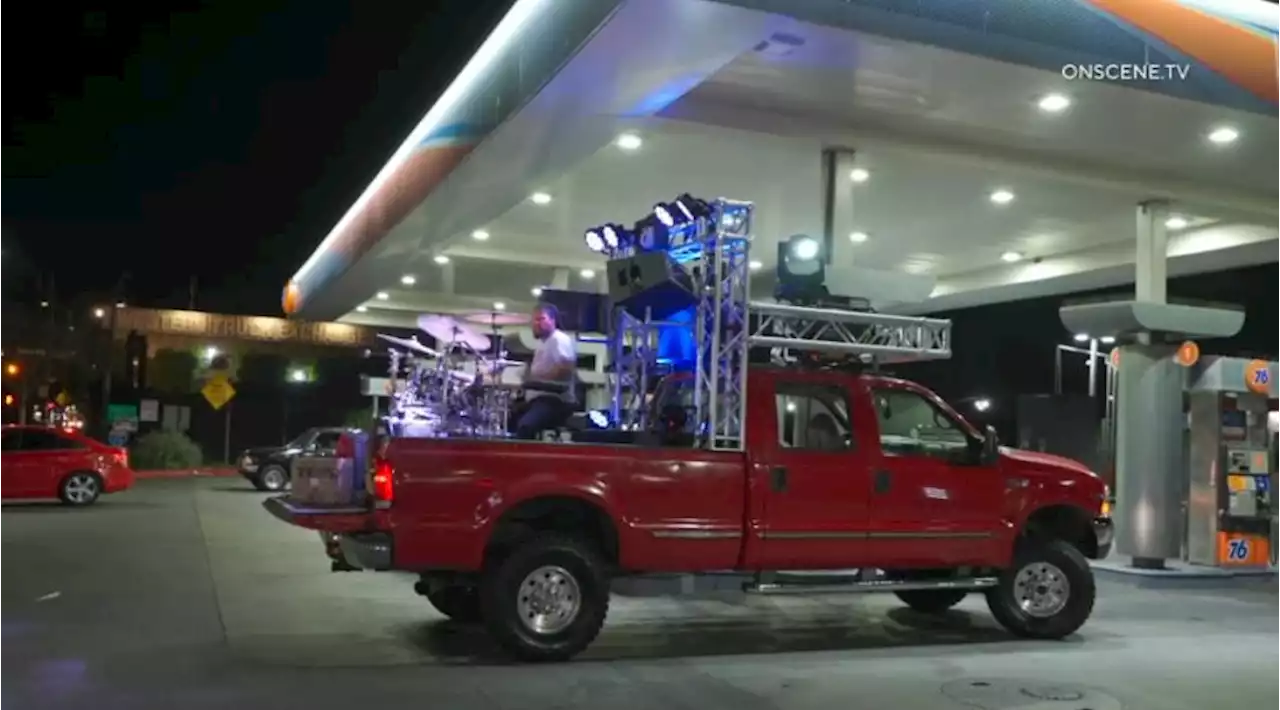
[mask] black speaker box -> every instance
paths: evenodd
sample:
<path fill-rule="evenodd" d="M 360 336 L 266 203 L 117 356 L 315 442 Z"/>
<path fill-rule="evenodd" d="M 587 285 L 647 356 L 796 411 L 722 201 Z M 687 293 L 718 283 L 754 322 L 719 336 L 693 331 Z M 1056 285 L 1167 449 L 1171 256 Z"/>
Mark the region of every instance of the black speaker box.
<path fill-rule="evenodd" d="M 664 252 L 652 252 L 609 261 L 606 270 L 610 298 L 614 305 L 622 307 L 633 316 L 643 319 L 647 310 L 653 319 L 662 320 L 695 304 L 690 276 Z"/>

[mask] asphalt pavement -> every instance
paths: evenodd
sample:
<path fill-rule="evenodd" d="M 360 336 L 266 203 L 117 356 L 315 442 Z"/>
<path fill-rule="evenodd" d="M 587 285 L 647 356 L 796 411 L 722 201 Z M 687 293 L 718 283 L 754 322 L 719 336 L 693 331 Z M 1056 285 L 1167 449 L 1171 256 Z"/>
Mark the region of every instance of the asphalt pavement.
<path fill-rule="evenodd" d="M 235 478 L 141 481 L 136 489 L 78 511 L 51 504 L 9 504 L 0 513 L 3 669 L 0 700 L 5 709 L 143 710 L 306 707 L 315 710 L 379 707 L 655 710 L 954 709 L 1112 710 L 1118 708 L 1248 710 L 1278 706 L 1277 594 L 1274 584 L 1245 589 L 1154 590 L 1103 580 L 1095 616 L 1078 636 L 1057 643 L 1014 640 L 993 624 L 979 596 L 939 619 L 915 614 L 889 596 L 714 599 L 616 599 L 605 632 L 587 653 L 568 664 L 525 666 L 507 663 L 480 632 L 447 622 L 411 590 L 412 578 L 399 574 L 331 573 L 316 535 L 281 524 L 261 509 L 262 494 Z"/>

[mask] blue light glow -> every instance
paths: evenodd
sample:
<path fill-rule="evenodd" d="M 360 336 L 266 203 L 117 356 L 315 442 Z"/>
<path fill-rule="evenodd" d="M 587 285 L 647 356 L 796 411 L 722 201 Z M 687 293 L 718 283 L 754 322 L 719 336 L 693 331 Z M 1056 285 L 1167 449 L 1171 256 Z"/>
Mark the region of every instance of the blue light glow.
<path fill-rule="evenodd" d="M 588 412 L 588 419 L 593 426 L 599 429 L 605 429 L 609 427 L 609 416 L 607 412 L 603 410 L 593 410 Z"/>

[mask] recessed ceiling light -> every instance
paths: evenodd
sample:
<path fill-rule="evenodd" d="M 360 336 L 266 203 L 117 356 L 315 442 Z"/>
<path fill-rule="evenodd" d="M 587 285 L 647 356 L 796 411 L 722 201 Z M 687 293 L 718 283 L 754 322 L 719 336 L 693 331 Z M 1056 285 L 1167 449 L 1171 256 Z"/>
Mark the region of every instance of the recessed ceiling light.
<path fill-rule="evenodd" d="M 361 305 L 356 307 L 356 311 L 360 313 L 364 313 L 368 311 L 368 310 L 367 306 Z"/>
<path fill-rule="evenodd" d="M 631 133 L 623 133 L 616 138 L 615 145 L 620 149 L 626 151 L 633 151 L 638 149 L 642 146 L 643 141 L 638 135 Z"/>
<path fill-rule="evenodd" d="M 531 289 L 531 295 L 535 297 L 540 297 L 543 293 L 543 289 L 540 287 L 535 287 Z"/>
<path fill-rule="evenodd" d="M 1047 113 L 1058 113 L 1070 107 L 1071 103 L 1071 99 L 1065 95 L 1058 93 L 1052 93 L 1044 96 L 1038 101 L 1038 105 L 1039 109 Z"/>
<path fill-rule="evenodd" d="M 757 271 L 763 268 L 763 263 L 757 260 L 753 260 L 749 262 L 749 269 L 753 271 Z"/>
<path fill-rule="evenodd" d="M 593 279 L 595 276 L 595 272 L 591 269 L 582 269 L 580 272 L 580 276 L 584 279 Z"/>
<path fill-rule="evenodd" d="M 551 195 L 545 192 L 536 192 L 531 194 L 529 199 L 535 204 L 540 205 L 544 205 L 549 204 L 552 200 Z"/>
<path fill-rule="evenodd" d="M 1007 263 L 1012 263 L 1020 261 L 1023 257 L 1021 253 L 1014 251 L 1009 251 L 1002 253 L 1001 260 Z"/>
<path fill-rule="evenodd" d="M 450 260 L 448 256 L 442 254 L 436 255 L 433 259 L 436 264 L 443 265 L 448 264 Z"/>
<path fill-rule="evenodd" d="M 1210 142 L 1220 145 L 1227 145 L 1235 142 L 1239 137 L 1239 133 L 1235 128 L 1228 126 L 1221 126 L 1212 130 L 1207 137 Z"/>
<path fill-rule="evenodd" d="M 999 205 L 1004 205 L 1013 201 L 1015 197 L 1014 193 L 1006 189 L 997 189 L 990 194 L 989 198 L 992 203 Z"/>
<path fill-rule="evenodd" d="M 493 303 L 493 309 L 496 311 L 501 311 L 505 310 L 505 302 L 498 301 Z"/>
<path fill-rule="evenodd" d="M 405 275 L 401 277 L 400 282 L 402 285 L 409 286 L 413 286 L 416 282 L 416 277 L 412 275 Z"/>
<path fill-rule="evenodd" d="M 859 231 L 855 231 L 849 234 L 850 241 L 856 243 L 862 243 L 867 241 L 869 237 L 868 237 L 867 233 Z"/>
<path fill-rule="evenodd" d="M 1186 228 L 1188 225 L 1188 220 L 1180 216 L 1171 216 L 1165 222 L 1165 226 L 1169 229 L 1174 229 L 1176 230 Z"/>
<path fill-rule="evenodd" d="M 1084 333 L 1076 333 L 1072 338 L 1077 342 L 1088 342 L 1091 338 L 1090 334 Z"/>
<path fill-rule="evenodd" d="M 389 294 L 384 291 L 378 291 L 375 296 L 377 300 L 382 300 L 384 301 L 389 299 Z"/>
<path fill-rule="evenodd" d="M 490 237 L 490 233 L 484 230 L 479 229 L 474 231 L 473 231 L 471 235 L 474 240 L 479 241 L 487 241 Z"/>
<path fill-rule="evenodd" d="M 850 173 L 850 178 L 853 182 L 858 183 L 866 182 L 869 178 L 869 173 L 867 170 L 860 168 L 854 168 Z"/>

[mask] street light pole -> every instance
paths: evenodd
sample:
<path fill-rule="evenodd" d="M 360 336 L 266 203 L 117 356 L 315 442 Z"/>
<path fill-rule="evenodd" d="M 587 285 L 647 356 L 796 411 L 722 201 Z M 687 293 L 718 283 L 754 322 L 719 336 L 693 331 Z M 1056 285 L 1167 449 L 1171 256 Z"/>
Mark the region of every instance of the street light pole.
<path fill-rule="evenodd" d="M 1107 355 L 1101 352 L 1100 345 L 1109 345 L 1114 344 L 1116 338 L 1109 336 L 1094 338 L 1086 334 L 1078 334 L 1073 337 L 1076 342 L 1089 344 L 1087 348 L 1058 344 L 1055 349 L 1055 382 L 1054 391 L 1057 396 L 1063 394 L 1063 361 L 1062 354 L 1066 352 L 1084 355 L 1088 358 L 1088 396 L 1094 399 L 1097 395 L 1097 374 L 1099 361 L 1107 359 Z"/>

